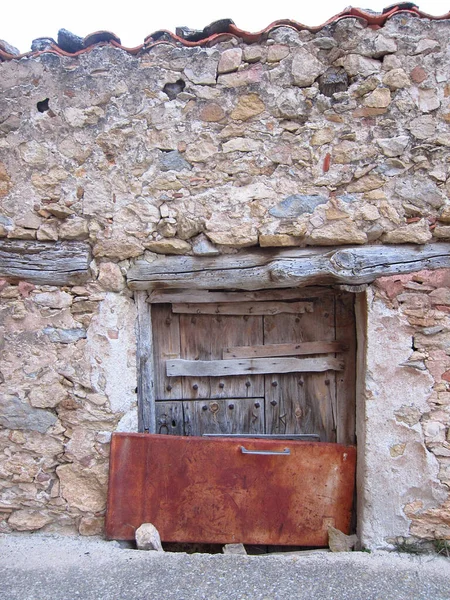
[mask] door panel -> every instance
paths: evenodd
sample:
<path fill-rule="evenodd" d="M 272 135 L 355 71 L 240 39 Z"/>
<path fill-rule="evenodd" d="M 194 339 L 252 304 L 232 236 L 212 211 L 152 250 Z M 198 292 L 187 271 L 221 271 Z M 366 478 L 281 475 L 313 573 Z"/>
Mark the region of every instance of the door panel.
<path fill-rule="evenodd" d="M 242 302 L 242 313 L 248 303 L 249 311 L 260 314 L 217 314 L 217 305 L 207 303 L 189 306 L 196 308 L 197 314 L 173 313 L 171 304 L 161 304 L 152 306 L 152 318 L 154 327 L 156 401 L 177 400 L 183 407 L 171 407 L 169 412 L 174 413 L 175 419 L 166 414 L 158 427 L 171 434 L 199 435 L 218 432 L 251 433 L 255 431 L 276 434 L 316 433 L 322 441 L 348 443 L 354 443 L 355 415 L 355 333 L 352 295 L 331 290 L 327 294 L 323 289 L 318 293 L 312 289 L 310 298 L 303 290 L 304 303 L 279 301 L 273 315 L 265 306 L 259 307 L 254 301 Z M 213 369 L 197 369 L 210 374 L 195 376 L 166 376 L 166 367 L 172 359 L 198 361 L 247 360 L 233 357 L 227 349 L 241 349 L 251 358 L 252 350 L 266 357 L 269 365 L 285 364 L 295 359 L 292 355 L 283 357 L 281 348 L 273 345 L 287 344 L 286 351 L 292 353 L 292 346 L 307 342 L 319 345 L 306 347 L 297 358 L 309 361 L 324 361 L 337 359 L 345 365 L 344 371 L 274 373 L 259 375 L 211 376 Z M 257 417 L 250 418 L 249 404 L 241 403 L 237 410 L 227 408 L 231 403 L 246 399 L 263 399 Z M 237 312 L 222 305 L 222 312 Z M 320 354 L 313 354 L 314 347 L 319 348 Z M 182 310 L 185 305 L 179 304 L 175 310 Z M 271 344 L 275 356 L 270 355 Z M 224 401 L 210 404 L 215 399 Z M 261 351 L 267 345 L 268 351 Z"/>

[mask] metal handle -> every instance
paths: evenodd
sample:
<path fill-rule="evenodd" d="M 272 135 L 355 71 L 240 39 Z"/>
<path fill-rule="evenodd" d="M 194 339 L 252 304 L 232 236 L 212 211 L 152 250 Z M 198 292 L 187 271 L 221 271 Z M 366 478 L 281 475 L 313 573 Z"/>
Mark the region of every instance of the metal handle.
<path fill-rule="evenodd" d="M 241 451 L 243 454 L 264 455 L 290 455 L 290 449 L 286 448 L 282 451 L 269 451 L 247 450 L 244 446 L 240 446 Z"/>

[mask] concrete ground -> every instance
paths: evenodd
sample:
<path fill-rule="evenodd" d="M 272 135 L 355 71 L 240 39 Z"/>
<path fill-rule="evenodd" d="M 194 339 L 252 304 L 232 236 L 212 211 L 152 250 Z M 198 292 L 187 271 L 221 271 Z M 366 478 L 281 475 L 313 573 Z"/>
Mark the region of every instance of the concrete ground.
<path fill-rule="evenodd" d="M 129 598 L 135 600 L 344 600 L 450 600 L 450 559 L 434 555 L 416 556 L 383 552 L 367 553 L 335 553 L 321 552 L 314 554 L 283 556 L 276 555 L 246 556 L 146 552 L 122 548 L 118 542 L 109 542 L 96 538 L 79 538 L 59 536 L 52 534 L 19 534 L 15 535 L 0 535 L 0 600 L 121 600 Z"/>

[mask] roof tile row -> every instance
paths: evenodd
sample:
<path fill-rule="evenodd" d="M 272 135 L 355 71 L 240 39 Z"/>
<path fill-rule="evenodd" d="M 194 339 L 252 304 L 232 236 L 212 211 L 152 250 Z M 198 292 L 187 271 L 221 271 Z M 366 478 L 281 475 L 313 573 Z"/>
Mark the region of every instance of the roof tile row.
<path fill-rule="evenodd" d="M 381 13 L 350 7 L 345 9 L 321 25 L 313 27 L 305 25 L 289 19 L 275 21 L 261 31 L 254 33 L 247 32 L 237 27 L 231 19 L 222 19 L 209 25 L 202 30 L 193 30 L 186 27 L 176 28 L 176 33 L 165 30 L 159 30 L 146 37 L 143 44 L 133 48 L 123 46 L 119 37 L 109 31 L 98 31 L 87 35 L 84 39 L 64 29 L 59 29 L 57 42 L 51 38 L 39 38 L 33 41 L 31 51 L 22 54 L 15 48 L 6 42 L 0 40 L 0 61 L 19 59 L 25 57 L 36 57 L 43 53 L 53 53 L 63 56 L 75 57 L 89 51 L 96 46 L 108 44 L 120 48 L 133 55 L 137 55 L 147 51 L 153 46 L 162 43 L 191 47 L 202 46 L 209 47 L 231 38 L 236 38 L 248 44 L 263 42 L 274 29 L 281 27 L 290 27 L 298 31 L 305 30 L 315 33 L 328 26 L 340 20 L 350 18 L 356 18 L 365 26 L 376 29 L 383 27 L 390 18 L 401 13 L 405 13 L 411 16 L 425 19 L 438 20 L 450 19 L 450 12 L 441 16 L 433 16 L 422 11 L 414 4 L 410 2 L 401 2 L 385 8 Z"/>

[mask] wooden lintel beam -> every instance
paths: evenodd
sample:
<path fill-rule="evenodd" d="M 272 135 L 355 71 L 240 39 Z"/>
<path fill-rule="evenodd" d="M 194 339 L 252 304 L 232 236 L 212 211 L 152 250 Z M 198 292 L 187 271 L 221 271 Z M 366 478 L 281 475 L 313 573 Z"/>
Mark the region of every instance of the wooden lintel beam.
<path fill-rule="evenodd" d="M 0 240 L 0 277 L 12 282 L 23 280 L 40 285 L 73 285 L 83 283 L 89 279 L 89 266 L 91 259 L 90 246 L 84 242 L 49 242 L 14 240 Z"/>
<path fill-rule="evenodd" d="M 299 248 L 276 250 L 261 249 L 213 258 L 191 257 L 164 257 L 153 262 L 137 261 L 128 272 L 128 286 L 134 290 L 171 289 L 184 288 L 194 290 L 259 290 L 300 286 L 340 284 L 356 285 L 370 283 L 379 277 L 398 274 L 404 274 L 425 269 L 450 268 L 450 243 L 436 243 L 425 245 L 390 245 L 341 247 L 336 249 L 324 248 Z"/>

